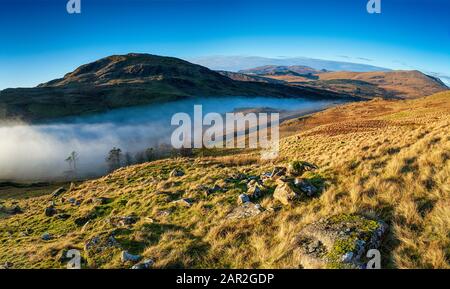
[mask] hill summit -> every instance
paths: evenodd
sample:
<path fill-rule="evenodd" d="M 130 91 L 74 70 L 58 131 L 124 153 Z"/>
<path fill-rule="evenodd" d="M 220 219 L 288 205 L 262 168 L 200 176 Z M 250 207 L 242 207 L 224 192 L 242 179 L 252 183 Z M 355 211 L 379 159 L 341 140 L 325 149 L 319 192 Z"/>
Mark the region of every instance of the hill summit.
<path fill-rule="evenodd" d="M 35 88 L 28 88 L 6 89 L 0 92 L 0 120 L 19 118 L 29 122 L 44 121 L 69 116 L 77 116 L 102 112 L 117 108 L 145 105 L 177 100 L 192 97 L 244 96 L 291 97 L 300 97 L 322 99 L 351 98 L 347 95 L 314 88 L 299 86 L 295 87 L 273 82 L 251 82 L 237 81 L 205 67 L 187 62 L 178 58 L 158 56 L 149 54 L 130 53 L 126 55 L 113 55 L 82 66 L 60 78 L 41 84 Z"/>

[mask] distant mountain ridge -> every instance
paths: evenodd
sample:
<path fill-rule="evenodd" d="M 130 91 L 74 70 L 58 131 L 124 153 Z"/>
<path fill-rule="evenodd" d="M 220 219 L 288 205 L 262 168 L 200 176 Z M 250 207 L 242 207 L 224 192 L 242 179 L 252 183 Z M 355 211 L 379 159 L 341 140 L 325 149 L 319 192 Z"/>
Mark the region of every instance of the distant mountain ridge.
<path fill-rule="evenodd" d="M 330 71 L 353 71 L 358 72 L 381 71 L 388 71 L 391 69 L 358 63 L 347 62 L 326 60 L 302 57 L 287 57 L 271 58 L 255 56 L 209 56 L 207 57 L 200 57 L 188 59 L 192 62 L 209 68 L 215 70 L 223 70 L 236 72 L 247 69 L 269 65 L 280 66 L 293 66 L 297 65 L 310 67 L 317 70 L 321 70 L 324 69 Z"/>
<path fill-rule="evenodd" d="M 256 82 L 271 83 L 282 84 L 286 84 L 286 81 L 273 79 L 274 78 L 265 77 L 261 77 L 261 76 L 242 73 L 225 71 L 216 71 L 222 75 L 234 80 L 239 81 L 249 81 Z"/>
<path fill-rule="evenodd" d="M 261 96 L 284 97 L 300 97 L 324 99 L 351 98 L 350 96 L 309 87 L 291 86 L 282 84 L 278 81 L 237 81 L 205 67 L 176 58 L 145 54 L 132 53 L 125 55 L 114 55 L 83 65 L 61 78 L 44 83 L 34 88 L 28 88 L 6 89 L 0 92 L 0 119 L 20 118 L 27 121 L 36 122 L 58 118 L 103 112 L 116 108 L 145 105 L 170 101 L 191 97 L 228 96 Z"/>
<path fill-rule="evenodd" d="M 279 66 L 269 65 L 240 71 L 239 73 L 272 79 L 285 82 L 295 86 L 299 85 L 353 95 L 364 98 L 372 98 L 376 97 L 391 98 L 416 98 L 430 95 L 449 89 L 439 78 L 427 75 L 417 70 L 409 71 L 383 71 L 361 72 L 316 70 L 306 66 Z"/>
<path fill-rule="evenodd" d="M 449 89 L 441 80 L 435 77 L 427 75 L 419 71 L 415 70 L 408 71 L 398 70 L 399 71 L 377 72 L 366 72 L 362 73 L 354 72 L 332 72 L 324 73 L 319 75 L 320 81 L 325 81 L 348 80 L 365 82 L 375 86 L 386 91 L 388 96 L 403 98 L 417 98 L 430 95 L 447 90 Z M 319 88 L 324 88 L 319 86 L 313 86 Z"/>
<path fill-rule="evenodd" d="M 252 69 L 240 70 L 239 73 L 249 74 L 262 75 L 304 75 L 317 74 L 327 72 L 325 69 L 319 70 L 306 66 L 295 65 L 291 66 L 283 66 L 269 65 L 258 67 Z"/>

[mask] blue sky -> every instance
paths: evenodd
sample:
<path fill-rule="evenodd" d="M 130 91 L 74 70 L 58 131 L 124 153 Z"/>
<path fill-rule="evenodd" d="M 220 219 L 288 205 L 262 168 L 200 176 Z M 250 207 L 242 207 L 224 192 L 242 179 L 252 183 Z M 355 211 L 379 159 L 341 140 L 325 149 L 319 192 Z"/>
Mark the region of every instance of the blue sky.
<path fill-rule="evenodd" d="M 27 87 L 62 76 L 80 65 L 108 55 L 135 52 L 142 52 L 186 58 L 215 55 L 247 55 L 271 57 L 292 57 L 301 56 L 333 60 L 358 62 L 395 69 L 418 69 L 424 72 L 450 76 L 450 0 L 382 0 L 382 14 L 367 14 L 366 7 L 367 0 L 168 0 L 81 0 L 82 13 L 78 15 L 67 14 L 65 6 L 68 0 L 0 0 L 0 89 L 8 87 Z"/>

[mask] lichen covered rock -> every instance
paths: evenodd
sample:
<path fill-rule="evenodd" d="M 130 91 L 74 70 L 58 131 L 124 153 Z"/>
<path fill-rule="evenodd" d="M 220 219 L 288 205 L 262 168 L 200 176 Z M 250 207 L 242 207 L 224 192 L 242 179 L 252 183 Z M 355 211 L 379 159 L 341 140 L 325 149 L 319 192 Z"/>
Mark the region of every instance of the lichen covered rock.
<path fill-rule="evenodd" d="M 279 180 L 277 182 L 277 186 L 274 192 L 273 197 L 280 202 L 285 205 L 289 205 L 293 204 L 296 200 L 298 200 L 300 196 L 299 195 L 296 191 L 293 184 L 291 182 L 287 182 Z"/>
<path fill-rule="evenodd" d="M 322 219 L 303 228 L 294 240 L 294 247 L 300 252 L 301 266 L 305 268 L 364 268 L 366 263 L 366 254 L 369 249 L 378 249 L 389 227 L 382 221 L 370 219 L 360 215 L 356 215 L 340 214 L 326 219 Z"/>
<path fill-rule="evenodd" d="M 251 202 L 247 202 L 236 208 L 229 214 L 228 213 L 227 219 L 240 219 L 247 218 L 255 216 L 259 214 L 263 211 L 260 205 L 259 204 L 255 204 Z"/>

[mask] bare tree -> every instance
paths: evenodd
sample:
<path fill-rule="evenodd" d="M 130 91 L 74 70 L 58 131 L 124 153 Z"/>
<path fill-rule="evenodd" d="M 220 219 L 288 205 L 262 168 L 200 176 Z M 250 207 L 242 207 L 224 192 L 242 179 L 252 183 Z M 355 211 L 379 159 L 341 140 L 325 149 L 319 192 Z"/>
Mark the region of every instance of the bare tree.
<path fill-rule="evenodd" d="M 65 160 L 69 165 L 70 170 L 76 172 L 77 168 L 78 154 L 76 151 L 72 151 L 69 155 Z"/>
<path fill-rule="evenodd" d="M 122 152 L 120 148 L 118 148 L 114 147 L 114 148 L 110 150 L 106 159 L 109 169 L 111 172 L 121 167 L 122 156 Z"/>

